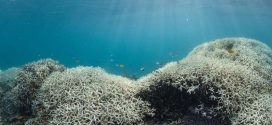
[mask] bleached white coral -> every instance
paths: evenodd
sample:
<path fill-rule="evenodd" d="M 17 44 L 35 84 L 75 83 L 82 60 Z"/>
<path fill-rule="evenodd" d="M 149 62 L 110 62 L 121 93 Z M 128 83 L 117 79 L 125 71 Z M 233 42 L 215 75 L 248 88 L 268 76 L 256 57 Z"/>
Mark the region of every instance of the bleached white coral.
<path fill-rule="evenodd" d="M 246 65 L 249 68 L 253 70 L 258 72 L 261 76 L 267 79 L 272 79 L 272 49 L 263 43 L 259 41 L 251 39 L 243 38 L 226 38 L 222 39 L 219 39 L 209 42 L 200 45 L 193 50 L 188 56 L 188 57 L 195 56 L 202 56 L 210 58 L 214 58 L 224 60 L 229 60 L 233 61 L 238 64 L 242 65 Z"/>
<path fill-rule="evenodd" d="M 4 71 L 1 71 L 0 69 L 0 81 L 2 82 L 10 80 L 15 79 L 15 78 L 20 70 L 19 68 L 13 67 L 8 69 Z"/>
<path fill-rule="evenodd" d="M 268 125 L 272 124 L 272 116 L 271 109 L 272 101 L 262 101 L 265 100 L 271 100 L 271 95 L 272 87 L 269 83 L 271 73 L 271 49 L 261 43 L 255 42 L 252 40 L 238 38 L 238 39 L 230 38 L 232 39 L 227 39 L 217 40 L 214 42 L 204 44 L 197 48 L 183 60 L 177 62 L 173 62 L 147 76 L 138 80 L 142 83 L 142 90 L 139 92 L 139 96 L 144 100 L 150 102 L 151 106 L 156 109 L 155 116 L 156 117 L 148 119 L 153 122 L 153 124 L 158 122 L 169 123 L 178 120 L 186 123 L 188 119 L 185 119 L 193 113 L 196 116 L 200 115 L 207 118 L 205 122 L 211 124 L 216 121 L 208 121 L 211 119 L 216 119 L 218 124 L 226 123 L 243 125 L 248 124 L 254 125 L 261 124 Z M 196 107 L 202 104 L 202 108 L 198 108 Z"/>
<path fill-rule="evenodd" d="M 64 71 L 65 67 L 64 66 L 59 64 L 58 62 L 51 59 L 43 59 L 45 60 L 40 60 L 36 62 L 30 63 L 23 66 L 16 75 L 15 79 L 16 85 L 16 86 L 9 91 L 5 93 L 2 99 L 1 100 L 1 113 L 5 118 L 6 122 L 18 122 L 13 118 L 16 116 L 24 116 L 31 115 L 31 109 L 32 101 L 35 97 L 36 91 L 41 85 L 44 79 L 52 73 L 56 71 Z M 23 119 L 19 119 L 19 121 L 21 120 L 25 120 Z"/>
<path fill-rule="evenodd" d="M 252 125 L 272 125 L 272 100 L 271 73 L 272 51 L 269 47 L 258 41 L 244 38 L 227 38 L 217 40 L 200 45 L 189 54 L 185 59 L 175 62 L 171 62 L 159 69 L 135 81 L 119 76 L 109 74 L 100 68 L 88 67 L 77 67 L 66 70 L 63 66 L 52 60 L 43 60 L 23 67 L 17 78 L 18 85 L 16 86 L 2 98 L 2 108 L 3 112 L 1 116 L 7 118 L 6 114 L 10 115 L 11 119 L 22 118 L 20 114 L 34 117 L 30 119 L 24 118 L 20 121 L 26 125 L 49 124 L 143 124 L 149 125 L 158 124 L 198 124 L 211 125 L 215 124 Z M 18 117 L 14 117 L 19 113 Z"/>
<path fill-rule="evenodd" d="M 250 100 L 252 101 L 251 104 L 246 107 L 243 108 L 237 115 L 237 117 L 233 117 L 232 122 L 233 120 L 233 124 L 244 125 L 271 125 L 272 123 L 272 115 L 271 117 L 272 111 L 272 95 L 271 93 L 269 94 L 263 94 L 259 95 L 256 100 Z"/>
<path fill-rule="evenodd" d="M 148 109 L 148 104 L 143 101 L 139 99 L 134 97 L 135 93 L 136 87 L 131 80 L 122 77 L 109 74 L 100 68 L 86 67 L 79 67 L 70 69 L 62 73 L 56 72 L 46 79 L 41 88 L 37 97 L 38 102 L 42 103 L 42 108 L 37 110 L 40 117 L 36 118 L 37 119 L 31 122 L 36 122 L 40 123 L 40 119 L 47 119 L 42 116 L 48 116 L 47 121 L 42 121 L 51 124 L 141 124 L 145 114 L 151 113 L 152 110 Z"/>
<path fill-rule="evenodd" d="M 166 107 L 169 103 L 175 105 L 185 105 L 180 107 L 176 107 L 175 111 L 167 110 L 168 111 L 165 115 L 182 113 L 186 113 L 178 117 L 181 118 L 186 116 L 187 111 L 190 107 L 184 106 L 187 104 L 193 107 L 202 104 L 206 106 L 200 115 L 203 115 L 208 118 L 216 118 L 218 115 L 222 118 L 236 118 L 236 116 L 245 110 L 250 106 L 252 112 L 248 112 L 247 115 L 253 112 L 258 114 L 262 113 L 262 116 L 251 116 L 251 120 L 256 119 L 263 120 L 267 120 L 272 118 L 270 111 L 267 111 L 272 102 L 267 101 L 261 105 L 252 104 L 251 101 L 257 100 L 259 103 L 259 97 L 265 94 L 272 94 L 269 93 L 272 89 L 265 79 L 261 77 L 256 73 L 245 66 L 239 65 L 229 61 L 223 65 L 221 61 L 204 57 L 202 58 L 199 57 L 195 58 L 189 58 L 182 61 L 178 64 L 173 65 L 167 69 L 156 72 L 153 76 L 146 79 L 146 84 L 149 83 L 149 86 L 145 85 L 140 93 L 143 99 L 148 101 L 159 111 Z M 176 102 L 177 100 L 167 102 L 165 98 L 172 98 L 176 96 L 178 95 L 182 98 L 188 98 L 185 100 L 180 99 L 180 101 Z M 157 115 L 162 115 L 162 112 L 157 112 Z M 160 100 L 165 100 L 163 104 Z M 158 101 L 154 101 L 154 99 L 158 99 Z M 176 91 L 175 94 L 171 92 Z M 163 96 L 159 94 L 164 93 Z M 141 82 L 144 82 L 143 78 Z M 181 112 L 175 112 L 179 110 Z M 271 124 L 271 121 L 267 122 Z M 164 87 L 163 89 L 159 87 Z"/>
<path fill-rule="evenodd" d="M 13 68 L 10 68 L 6 70 L 1 72 L 0 70 L 0 84 L 1 88 L 5 90 L 6 91 L 12 88 L 16 85 L 16 81 L 15 80 L 17 76 L 20 71 L 20 69 L 15 67 L 11 67 Z"/>

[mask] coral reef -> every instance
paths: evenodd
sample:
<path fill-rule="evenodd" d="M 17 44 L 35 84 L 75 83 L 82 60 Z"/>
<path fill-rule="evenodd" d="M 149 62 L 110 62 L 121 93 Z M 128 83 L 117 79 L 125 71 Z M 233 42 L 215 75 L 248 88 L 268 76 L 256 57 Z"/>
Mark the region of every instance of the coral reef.
<path fill-rule="evenodd" d="M 271 104 L 272 88 L 268 81 L 271 80 L 271 56 L 272 52 L 270 48 L 256 41 L 242 38 L 231 38 L 227 39 L 222 39 L 200 45 L 184 59 L 180 61 L 170 63 L 149 75 L 140 79 L 138 84 L 142 85 L 142 90 L 137 94 L 145 101 L 150 102 L 152 108 L 156 110 L 154 117 L 145 117 L 149 124 L 169 124 L 174 122 L 178 122 L 184 124 L 197 124 L 201 123 L 206 124 L 220 124 L 256 125 L 261 124 L 268 125 L 272 124 L 272 111 Z M 200 117 L 203 119 L 192 120 L 188 120 L 188 116 Z M 189 123 L 188 121 L 194 121 Z"/>
<path fill-rule="evenodd" d="M 272 50 L 266 45 L 256 40 L 243 38 L 226 38 L 222 39 L 218 39 L 201 45 L 195 48 L 188 56 L 201 56 L 223 60 L 230 60 L 241 65 L 245 65 L 249 68 L 257 72 L 263 77 L 266 79 L 271 80 L 272 78 Z"/>
<path fill-rule="evenodd" d="M 189 58 L 179 62 L 180 63 L 171 63 L 165 68 L 153 73 L 154 75 L 141 80 L 143 88 L 138 95 L 145 101 L 150 102 L 152 108 L 156 110 L 154 117 L 147 117 L 147 121 L 153 124 L 158 123 L 168 123 L 176 121 L 181 121 L 181 123 L 186 123 L 188 115 L 191 116 L 192 114 L 196 117 L 200 117 L 208 124 L 226 124 L 235 123 L 238 121 L 244 121 L 240 124 L 251 124 L 251 122 L 257 122 L 256 119 L 262 119 L 261 121 L 255 124 L 261 124 L 267 121 L 266 125 L 271 124 L 272 119 L 271 118 L 272 110 L 270 107 L 272 102 L 267 101 L 266 103 L 259 103 L 259 97 L 266 94 L 271 96 L 271 87 L 266 80 L 261 77 L 256 73 L 244 66 L 229 62 L 222 65 L 222 61 L 205 58 L 196 57 L 198 58 Z M 250 113 L 263 114 L 261 115 L 245 119 L 247 117 L 239 118 L 239 114 L 245 111 L 247 111 L 248 116 Z M 251 106 L 251 110 L 246 110 L 250 106 Z M 253 104 L 253 101 L 258 104 L 260 105 Z M 197 120 L 193 122 L 201 122 Z"/>
<path fill-rule="evenodd" d="M 1 117 L 0 124 L 25 125 L 69 124 L 126 125 L 136 124 L 157 125 L 161 125 L 165 124 L 174 125 L 261 125 L 272 125 L 272 49 L 257 40 L 242 38 L 226 38 L 224 39 L 218 39 L 201 45 L 197 47 L 185 58 L 179 61 L 171 62 L 147 75 L 136 79 L 131 79 L 120 76 L 110 74 L 98 67 L 79 67 L 67 69 L 56 61 L 47 59 L 25 65 L 21 68 L 11 77 L 0 77 L 1 105 L 0 104 Z M 0 76 L 3 76 L 3 72 L 0 72 Z"/>
<path fill-rule="evenodd" d="M 15 81 L 16 82 L 16 86 L 9 91 L 5 93 L 2 99 L 1 100 L 1 113 L 4 117 L 7 122 L 15 122 L 20 121 L 25 119 L 29 116 L 31 115 L 31 109 L 32 101 L 35 97 L 36 90 L 40 87 L 43 82 L 44 79 L 52 73 L 58 71 L 64 71 L 65 67 L 57 62 L 51 59 L 44 59 L 46 60 L 41 60 L 37 62 L 32 63 L 24 65 L 22 68 L 16 76 Z"/>
<path fill-rule="evenodd" d="M 151 112 L 151 109 L 149 109 L 147 104 L 143 101 L 134 97 L 137 88 L 129 79 L 109 74 L 100 68 L 86 67 L 79 67 L 70 69 L 62 73 L 58 72 L 54 73 L 49 77 L 45 81 L 42 86 L 37 97 L 37 101 L 40 106 L 35 109 L 39 117 L 32 119 L 27 122 L 28 125 L 45 123 L 48 124 L 121 124 L 140 124 L 143 122 L 142 120 L 145 115 Z"/>
<path fill-rule="evenodd" d="M 12 67 L 14 68 L 10 68 L 4 71 L 0 71 L 0 99 L 2 99 L 5 93 L 13 88 L 16 84 L 16 80 L 15 80 L 17 75 L 20 71 L 20 69 L 18 68 Z M 3 125 L 4 124 L 2 120 L 2 118 L 0 115 L 0 125 Z M 0 108 L 0 112 L 2 109 L 3 108 Z"/>
<path fill-rule="evenodd" d="M 0 87 L 3 92 L 3 93 L 13 88 L 16 84 L 16 80 L 15 80 L 17 75 L 20 71 L 20 69 L 15 67 L 13 67 L 1 72 L 0 70 Z"/>

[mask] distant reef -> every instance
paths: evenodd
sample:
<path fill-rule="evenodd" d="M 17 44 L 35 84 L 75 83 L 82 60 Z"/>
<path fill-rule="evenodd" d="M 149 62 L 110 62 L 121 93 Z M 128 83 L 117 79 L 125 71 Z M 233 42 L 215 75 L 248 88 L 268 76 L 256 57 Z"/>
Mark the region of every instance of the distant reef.
<path fill-rule="evenodd" d="M 169 63 L 147 75 L 136 80 L 108 73 L 103 69 L 99 67 L 85 67 L 81 66 L 73 68 L 68 68 L 56 61 L 51 59 L 44 59 L 30 63 L 18 68 L 12 68 L 6 71 L 0 71 L 0 125 L 272 125 L 272 51 L 270 47 L 256 40 L 241 38 L 225 38 L 212 41 L 199 45 L 188 54 L 188 56 L 181 60 Z"/>

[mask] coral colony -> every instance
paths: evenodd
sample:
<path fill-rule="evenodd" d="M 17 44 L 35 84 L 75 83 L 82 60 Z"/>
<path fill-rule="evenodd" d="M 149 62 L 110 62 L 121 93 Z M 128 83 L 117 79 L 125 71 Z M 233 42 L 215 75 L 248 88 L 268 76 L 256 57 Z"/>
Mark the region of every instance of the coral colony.
<path fill-rule="evenodd" d="M 20 68 L 14 69 L 9 72 L 1 71 L 0 87 L 1 103 L 1 124 L 6 125 L 58 125 L 131 125 L 135 124 L 156 125 L 168 124 L 175 125 L 272 125 L 272 52 L 271 48 L 260 42 L 255 40 L 243 38 L 225 38 L 205 43 L 197 47 L 189 53 L 187 57 L 179 61 L 171 62 L 151 73 L 136 80 L 129 79 L 121 76 L 110 74 L 98 67 L 82 67 L 68 68 L 51 59 L 42 60 L 25 65 Z M 7 73 L 12 74 L 12 77 L 7 78 Z"/>

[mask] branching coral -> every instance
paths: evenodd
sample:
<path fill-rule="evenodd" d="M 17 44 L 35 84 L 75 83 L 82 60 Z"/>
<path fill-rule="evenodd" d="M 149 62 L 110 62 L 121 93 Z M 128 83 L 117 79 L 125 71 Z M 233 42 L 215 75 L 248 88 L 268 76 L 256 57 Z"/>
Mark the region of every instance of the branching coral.
<path fill-rule="evenodd" d="M 16 77 L 16 81 L 15 81 L 17 85 L 12 89 L 9 92 L 5 93 L 4 97 L 1 100 L 1 104 L 2 110 L 1 112 L 4 117 L 5 115 L 5 120 L 9 122 L 20 120 L 23 120 L 20 118 L 21 119 L 16 119 L 16 117 L 20 116 L 25 117 L 31 115 L 31 110 L 32 100 L 34 99 L 36 91 L 41 85 L 44 79 L 52 73 L 58 71 L 64 71 L 65 67 L 57 62 L 51 59 L 44 59 L 46 60 L 41 60 L 33 63 L 27 64 L 24 66 L 22 68 L 19 72 Z"/>
<path fill-rule="evenodd" d="M 0 72 L 0 87 L 3 91 L 4 92 L 5 92 L 13 88 L 16 84 L 16 78 L 18 74 L 20 71 L 20 69 L 18 68 L 12 67 L 14 68 L 10 68 L 4 71 Z"/>
<path fill-rule="evenodd" d="M 141 79 L 144 85 L 143 90 L 138 93 L 145 101 L 150 101 L 151 107 L 156 108 L 155 117 L 150 117 L 147 119 L 156 122 L 166 120 L 165 122 L 172 122 L 176 120 L 180 120 L 186 123 L 186 117 L 191 114 L 203 116 L 206 120 L 213 119 L 217 119 L 217 124 L 230 124 L 231 122 L 235 123 L 238 121 L 243 121 L 245 117 L 238 117 L 238 114 L 242 114 L 249 115 L 253 113 L 256 114 L 261 114 L 264 116 L 259 116 L 257 115 L 251 116 L 249 121 L 254 121 L 258 118 L 258 121 L 266 121 L 267 125 L 271 124 L 271 106 L 272 102 L 267 101 L 264 103 L 258 103 L 262 101 L 258 98 L 263 95 L 271 94 L 271 87 L 266 80 L 261 77 L 256 73 L 245 66 L 237 65 L 235 63 L 229 62 L 222 65 L 221 61 L 205 58 L 192 58 L 186 59 L 177 64 L 173 64 L 166 69 L 154 73 L 153 77 L 149 77 L 145 80 Z M 241 122 L 241 124 L 249 124 L 250 122 Z M 251 111 L 246 109 L 251 106 Z M 258 124 L 264 123 L 266 122 L 258 122 Z M 249 111 L 251 112 L 244 113 L 244 111 Z M 208 122 L 208 124 L 214 124 L 209 122 Z"/>
<path fill-rule="evenodd" d="M 272 79 L 272 52 L 271 48 L 264 44 L 256 40 L 243 38 L 225 38 L 223 39 L 218 39 L 201 45 L 195 48 L 188 56 L 202 56 L 210 58 L 214 58 L 222 60 L 229 60 L 233 61 L 238 64 L 242 65 L 246 65 L 249 68 L 253 70 L 258 72 L 260 75 L 266 79 Z"/>
<path fill-rule="evenodd" d="M 142 90 L 137 94 L 144 100 L 150 102 L 152 108 L 156 109 L 154 117 L 146 117 L 146 122 L 150 124 L 160 124 L 164 123 L 168 124 L 172 123 L 195 124 L 201 123 L 206 124 L 235 124 L 244 125 L 248 124 L 255 125 L 261 124 L 268 125 L 272 124 L 272 114 L 271 109 L 272 101 L 263 101 L 266 100 L 271 100 L 271 92 L 272 88 L 269 82 L 271 66 L 271 49 L 264 45 L 255 41 L 246 39 L 225 39 L 221 40 L 216 40 L 216 42 L 207 43 L 197 48 L 186 58 L 180 61 L 171 63 L 147 76 L 140 79 L 138 84 L 143 85 Z M 203 119 L 191 120 L 195 117 Z M 260 61 L 256 61 L 259 59 L 264 59 Z M 257 50 L 261 48 L 263 50 Z"/>
<path fill-rule="evenodd" d="M 28 122 L 29 125 L 35 123 L 39 124 L 43 123 L 54 124 L 124 124 L 140 124 L 143 122 L 142 119 L 144 115 L 152 112 L 152 110 L 148 108 L 148 104 L 147 104 L 139 99 L 134 97 L 135 93 L 136 86 L 131 83 L 134 81 L 118 76 L 110 75 L 100 68 L 84 67 L 79 67 L 75 68 L 69 69 L 63 73 L 57 72 L 46 79 L 41 88 L 39 92 L 37 100 L 42 106 L 38 107 L 36 110 L 39 117 Z M 46 115 L 47 117 L 46 121 L 43 121 Z"/>
<path fill-rule="evenodd" d="M 65 70 L 63 66 L 52 60 L 43 60 L 33 63 L 25 65 L 18 74 L 16 80 L 16 86 L 4 95 L 1 101 L 2 116 L 5 120 L 5 124 L 9 122 L 14 123 L 13 120 L 23 119 L 24 124 L 28 125 L 47 124 L 110 124 L 114 125 L 135 124 L 141 124 L 154 125 L 154 124 L 189 125 L 197 124 L 206 125 L 272 125 L 272 117 L 272 51 L 269 47 L 258 41 L 244 38 L 225 38 L 202 44 L 194 49 L 185 59 L 175 62 L 171 62 L 150 74 L 134 81 L 123 77 L 109 74 L 100 68 L 88 67 L 78 67 Z"/>

